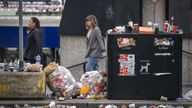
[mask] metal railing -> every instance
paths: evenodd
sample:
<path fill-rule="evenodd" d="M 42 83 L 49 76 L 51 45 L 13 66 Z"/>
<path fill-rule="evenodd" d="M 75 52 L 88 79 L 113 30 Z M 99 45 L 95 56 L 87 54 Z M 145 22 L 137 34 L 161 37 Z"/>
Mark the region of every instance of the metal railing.
<path fill-rule="evenodd" d="M 81 65 L 84 65 L 88 62 L 84 62 L 80 63 L 67 67 L 67 69 L 73 68 Z"/>
<path fill-rule="evenodd" d="M 188 55 L 192 55 L 192 53 L 188 51 L 182 50 L 182 52 L 188 54 Z"/>
<path fill-rule="evenodd" d="M 66 68 L 68 69 L 72 68 L 82 65 L 84 65 L 88 62 L 86 61 L 84 62 L 83 62 L 70 66 Z M 106 57 L 103 57 L 99 59 L 104 59 Z"/>

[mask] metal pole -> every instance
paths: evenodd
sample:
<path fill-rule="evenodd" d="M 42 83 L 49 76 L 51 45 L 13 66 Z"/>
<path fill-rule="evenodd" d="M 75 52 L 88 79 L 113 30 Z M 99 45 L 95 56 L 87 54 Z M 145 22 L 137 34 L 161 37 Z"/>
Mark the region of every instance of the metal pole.
<path fill-rule="evenodd" d="M 153 23 L 156 23 L 156 3 L 155 2 L 153 3 L 154 7 L 153 14 L 154 14 L 153 19 Z"/>
<path fill-rule="evenodd" d="M 19 58 L 22 62 L 23 60 L 23 18 L 22 5 L 22 0 L 19 0 L 19 12 L 18 10 L 19 16 Z"/>
<path fill-rule="evenodd" d="M 54 48 L 55 57 L 53 58 L 55 58 L 55 62 L 59 62 L 57 60 L 57 50 L 58 49 Z"/>
<path fill-rule="evenodd" d="M 19 57 L 20 61 L 19 62 L 19 70 L 23 70 L 23 19 L 22 4 L 22 0 L 19 0 L 19 12 L 18 10 L 19 16 Z"/>

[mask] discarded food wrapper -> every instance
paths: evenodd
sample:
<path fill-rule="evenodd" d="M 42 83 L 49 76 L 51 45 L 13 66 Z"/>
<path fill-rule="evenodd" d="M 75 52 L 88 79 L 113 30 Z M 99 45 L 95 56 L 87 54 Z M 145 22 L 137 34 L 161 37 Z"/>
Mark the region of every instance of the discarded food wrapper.
<path fill-rule="evenodd" d="M 99 73 L 98 71 L 89 71 L 91 72 L 87 72 L 81 76 L 80 81 L 83 85 L 90 85 L 95 84 L 102 79 L 102 77 Z"/>
<path fill-rule="evenodd" d="M 136 104 L 129 104 L 129 108 L 136 108 L 135 105 Z"/>
<path fill-rule="evenodd" d="M 157 108 L 168 108 L 164 105 L 158 105 Z"/>
<path fill-rule="evenodd" d="M 60 101 L 64 101 L 66 99 L 63 97 L 59 97 L 58 100 Z"/>
<path fill-rule="evenodd" d="M 100 104 L 98 108 L 104 108 L 104 105 L 102 103 L 101 106 Z"/>
<path fill-rule="evenodd" d="M 51 63 L 44 68 L 44 71 L 46 74 L 47 75 L 51 74 L 58 66 L 59 65 L 54 62 L 53 62 Z"/>
<path fill-rule="evenodd" d="M 119 108 L 127 108 L 127 106 L 125 105 L 121 105 L 121 107 Z"/>
<path fill-rule="evenodd" d="M 90 89 L 88 85 L 83 85 L 85 86 L 82 86 L 80 90 L 80 94 L 83 94 L 84 95 L 89 93 L 89 89 Z"/>
<path fill-rule="evenodd" d="M 42 65 L 36 64 L 28 64 L 27 66 L 26 64 L 25 71 L 30 72 L 40 72 L 40 71 L 42 67 Z"/>
<path fill-rule="evenodd" d="M 105 106 L 105 108 L 119 108 L 117 106 L 113 105 L 109 105 Z"/>
<path fill-rule="evenodd" d="M 49 105 L 48 104 L 49 108 L 55 108 L 56 106 L 55 102 L 53 101 L 51 101 Z"/>

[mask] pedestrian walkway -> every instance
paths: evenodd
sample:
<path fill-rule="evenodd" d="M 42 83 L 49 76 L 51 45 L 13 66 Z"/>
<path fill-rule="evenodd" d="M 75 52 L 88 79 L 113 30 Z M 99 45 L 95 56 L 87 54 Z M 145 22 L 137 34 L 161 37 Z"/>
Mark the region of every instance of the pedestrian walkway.
<path fill-rule="evenodd" d="M 182 101 L 184 102 L 179 102 L 174 100 L 172 101 L 168 101 L 150 100 L 107 100 L 109 99 L 102 100 L 82 99 L 71 99 L 73 100 L 57 101 L 53 101 L 58 105 L 65 105 L 76 106 L 78 108 L 98 108 L 98 106 L 102 104 L 107 105 L 112 104 L 118 106 L 124 105 L 135 104 L 136 108 L 141 107 L 139 106 L 150 105 L 165 105 L 178 106 L 183 106 L 185 108 L 191 108 L 192 106 L 192 102 Z M 31 106 L 45 106 L 49 104 L 52 100 L 48 100 L 50 99 L 46 100 L 0 100 L 0 106 L 5 106 L 13 108 L 16 104 L 22 106 L 25 104 L 27 104 Z"/>

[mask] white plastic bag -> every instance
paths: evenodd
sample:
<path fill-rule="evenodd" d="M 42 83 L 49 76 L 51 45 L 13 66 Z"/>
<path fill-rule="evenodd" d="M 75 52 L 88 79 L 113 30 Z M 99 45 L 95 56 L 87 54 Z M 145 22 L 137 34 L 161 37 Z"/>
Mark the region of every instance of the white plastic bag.
<path fill-rule="evenodd" d="M 192 90 L 191 90 L 188 92 L 184 95 L 183 94 L 183 99 L 185 99 L 189 101 L 192 101 Z"/>
<path fill-rule="evenodd" d="M 81 76 L 80 81 L 83 85 L 91 85 L 95 84 L 102 79 L 102 77 L 99 73 L 98 71 L 89 71 L 91 72 L 87 72 Z"/>
<path fill-rule="evenodd" d="M 55 69 L 55 71 L 50 74 L 47 79 L 48 81 L 48 83 L 55 92 L 59 92 L 62 96 L 64 93 L 68 93 L 65 95 L 70 96 L 71 96 L 73 92 L 73 90 L 76 86 L 77 85 L 75 80 L 73 76 L 72 75 L 69 70 L 62 66 L 57 66 L 59 67 Z"/>
<path fill-rule="evenodd" d="M 98 93 L 102 91 L 97 88 L 102 88 L 99 86 L 103 86 L 101 85 L 103 77 L 101 75 L 98 71 L 89 71 L 91 72 L 87 72 L 81 76 L 80 81 L 82 84 L 82 85 L 86 85 L 89 86 L 89 94 L 92 95 L 98 95 L 101 93 Z"/>

